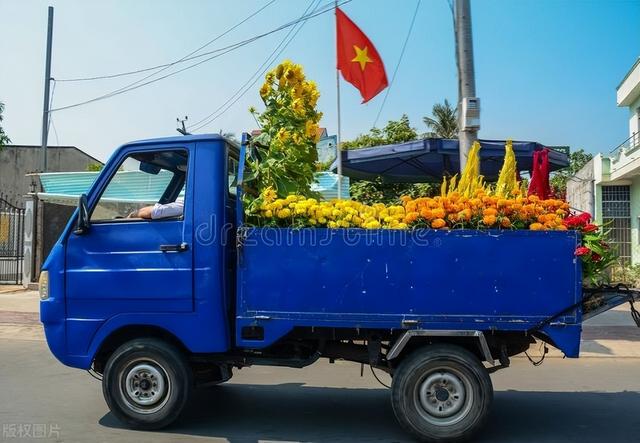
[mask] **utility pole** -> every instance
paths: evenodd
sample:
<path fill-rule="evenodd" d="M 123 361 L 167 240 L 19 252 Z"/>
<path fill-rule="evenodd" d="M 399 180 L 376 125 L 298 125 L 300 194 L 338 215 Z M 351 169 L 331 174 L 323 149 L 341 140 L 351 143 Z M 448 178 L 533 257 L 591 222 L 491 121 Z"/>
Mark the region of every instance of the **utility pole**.
<path fill-rule="evenodd" d="M 454 22 L 456 46 L 456 58 L 458 73 L 458 107 L 460 172 L 465 167 L 471 145 L 477 140 L 477 133 L 480 127 L 480 105 L 479 100 L 476 96 L 471 17 L 470 0 L 455 0 Z"/>
<path fill-rule="evenodd" d="M 53 26 L 54 8 L 50 5 L 48 8 L 48 24 L 46 48 L 45 70 L 44 87 L 44 97 L 42 121 L 42 137 L 41 142 L 42 154 L 42 172 L 47 172 L 47 150 L 48 138 L 49 120 L 50 98 L 51 66 L 52 40 L 53 34 Z"/>
<path fill-rule="evenodd" d="M 177 131 L 183 135 L 190 135 L 186 128 L 185 123 L 188 119 L 188 116 L 185 116 L 184 119 L 176 118 L 177 123 L 180 124 L 181 124 L 181 129 L 180 127 L 176 128 Z"/>

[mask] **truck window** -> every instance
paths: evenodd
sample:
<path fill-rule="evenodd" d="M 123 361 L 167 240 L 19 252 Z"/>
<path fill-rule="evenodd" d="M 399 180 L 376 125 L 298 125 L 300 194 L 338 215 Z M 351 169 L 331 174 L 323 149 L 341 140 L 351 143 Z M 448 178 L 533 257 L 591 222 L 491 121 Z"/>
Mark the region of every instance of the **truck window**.
<path fill-rule="evenodd" d="M 91 214 L 91 222 L 101 222 L 117 220 L 140 220 L 138 213 L 144 208 L 150 208 L 147 212 L 153 214 L 152 219 L 172 218 L 181 217 L 184 200 L 188 159 L 186 150 L 168 150 L 164 151 L 133 153 L 125 158 L 103 191 Z"/>
<path fill-rule="evenodd" d="M 227 150 L 227 162 L 228 184 L 228 191 L 230 195 L 235 197 L 237 193 L 237 177 L 239 166 L 239 153 L 228 145 Z"/>

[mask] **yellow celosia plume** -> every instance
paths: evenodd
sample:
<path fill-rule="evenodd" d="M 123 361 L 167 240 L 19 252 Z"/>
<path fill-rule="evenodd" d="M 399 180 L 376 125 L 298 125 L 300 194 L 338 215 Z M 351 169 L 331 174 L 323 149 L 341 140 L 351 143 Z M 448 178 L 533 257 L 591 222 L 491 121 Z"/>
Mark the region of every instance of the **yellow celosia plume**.
<path fill-rule="evenodd" d="M 496 186 L 495 195 L 505 198 L 511 195 L 512 192 L 519 189 L 516 175 L 516 160 L 511 140 L 507 140 L 505 147 L 505 154 L 504 161 Z"/>
<path fill-rule="evenodd" d="M 482 183 L 482 179 L 479 174 L 480 170 L 480 160 L 479 156 L 480 144 L 476 140 L 473 144 L 469 152 L 467 162 L 456 187 L 454 179 L 449 187 L 449 192 L 458 192 L 458 194 L 465 197 L 472 197 L 478 189 L 483 186 Z"/>

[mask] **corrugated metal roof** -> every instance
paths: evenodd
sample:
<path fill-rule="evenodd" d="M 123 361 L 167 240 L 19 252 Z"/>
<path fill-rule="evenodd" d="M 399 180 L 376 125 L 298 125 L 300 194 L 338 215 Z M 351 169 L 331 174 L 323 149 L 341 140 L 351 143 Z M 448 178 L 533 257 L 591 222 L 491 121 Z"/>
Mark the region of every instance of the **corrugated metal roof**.
<path fill-rule="evenodd" d="M 318 192 L 322 195 L 324 199 L 329 200 L 338 198 L 338 175 L 331 172 L 321 172 L 316 174 L 316 183 L 311 186 L 312 191 Z M 346 199 L 350 199 L 349 188 L 349 178 L 343 176 L 342 181 L 341 194 L 341 198 Z"/>
<path fill-rule="evenodd" d="M 118 171 L 102 197 L 110 200 L 140 202 L 157 202 L 168 185 L 172 175 L 169 171 L 162 170 L 156 175 L 149 174 L 141 171 Z M 59 173 L 38 173 L 44 193 L 38 193 L 39 197 L 46 200 L 49 196 L 53 199 L 59 200 L 67 197 L 76 199 L 83 193 L 87 192 L 100 173 L 96 172 L 63 172 Z M 327 200 L 337 198 L 337 174 L 329 172 L 316 173 L 317 183 L 311 189 L 320 193 Z M 342 198 L 349 198 L 349 177 L 344 177 L 342 183 Z"/>
<path fill-rule="evenodd" d="M 169 171 L 162 170 L 156 175 L 150 174 L 140 171 L 118 171 L 105 191 L 103 197 L 111 200 L 126 201 L 156 201 L 160 198 L 170 182 L 172 175 Z M 100 172 L 73 172 L 71 173 L 44 173 L 39 175 L 45 194 L 65 195 L 78 196 L 88 191 Z"/>

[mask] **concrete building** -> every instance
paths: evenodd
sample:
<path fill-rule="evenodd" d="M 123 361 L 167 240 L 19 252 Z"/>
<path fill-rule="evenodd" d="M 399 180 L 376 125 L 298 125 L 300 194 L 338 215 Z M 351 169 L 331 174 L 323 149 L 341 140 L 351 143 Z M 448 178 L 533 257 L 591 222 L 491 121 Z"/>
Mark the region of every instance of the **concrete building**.
<path fill-rule="evenodd" d="M 601 153 L 597 155 L 578 172 L 567 184 L 567 198 L 574 208 L 591 213 L 598 223 L 606 223 L 611 232 L 611 241 L 617 247 L 620 257 L 628 263 L 640 264 L 640 237 L 639 233 L 640 217 L 640 57 L 617 87 L 617 106 L 629 108 L 629 132 L 626 140 L 609 153 Z"/>
<path fill-rule="evenodd" d="M 30 177 L 25 174 L 41 171 L 42 159 L 41 146 L 25 145 L 7 145 L 0 149 L 0 192 L 10 201 L 14 203 L 22 203 L 23 196 L 30 191 L 37 191 L 38 181 L 35 177 Z M 47 151 L 47 168 L 49 172 L 85 171 L 89 164 L 97 163 L 102 164 L 100 161 L 79 149 L 72 146 L 50 146 Z"/>

